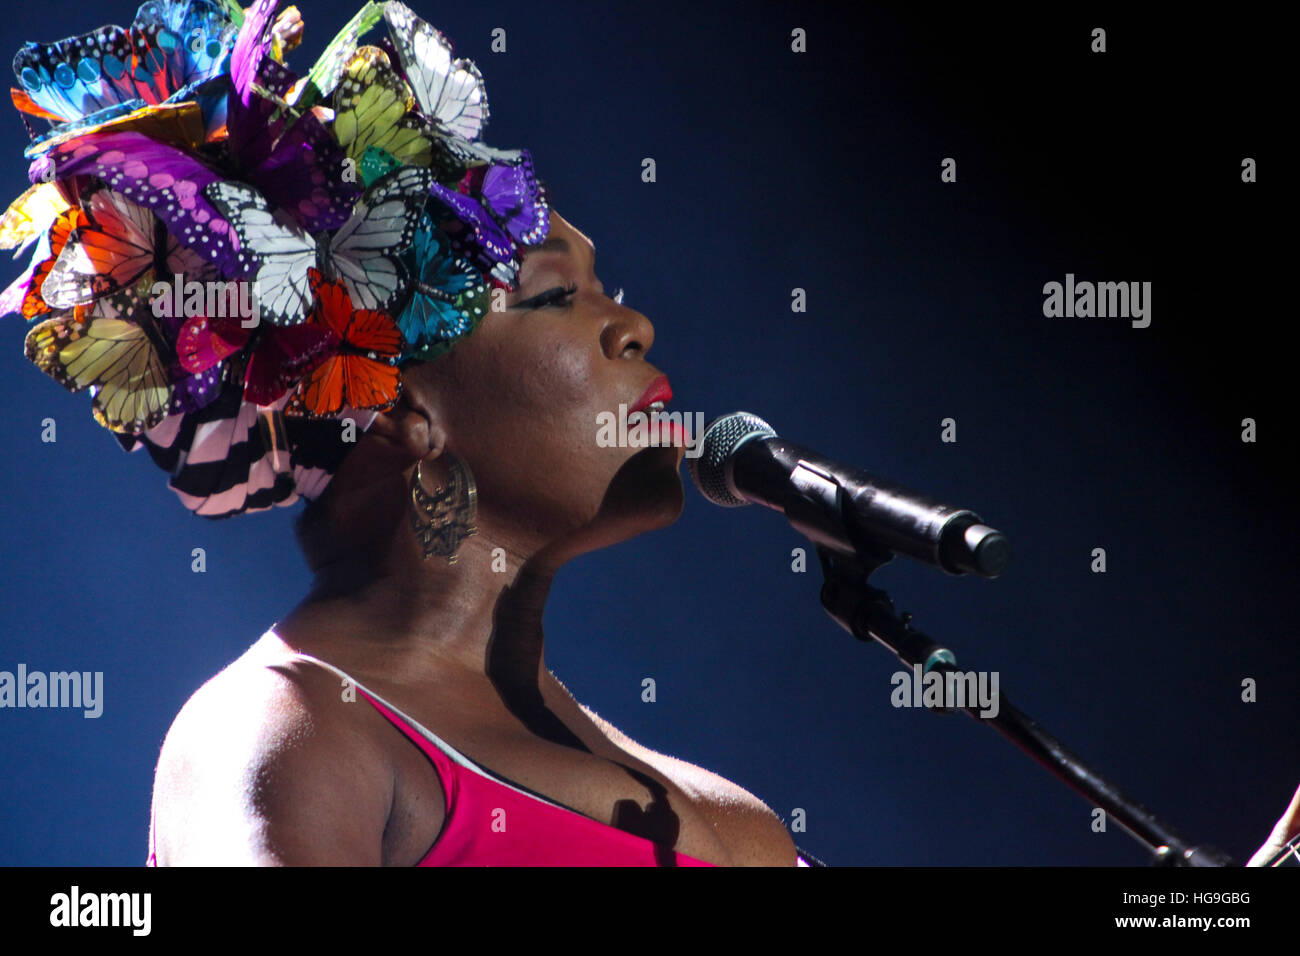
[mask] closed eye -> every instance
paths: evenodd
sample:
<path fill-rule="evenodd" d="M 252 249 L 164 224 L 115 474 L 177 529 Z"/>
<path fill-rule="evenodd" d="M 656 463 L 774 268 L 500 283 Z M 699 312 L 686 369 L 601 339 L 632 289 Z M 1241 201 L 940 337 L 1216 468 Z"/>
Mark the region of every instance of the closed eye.
<path fill-rule="evenodd" d="M 566 300 L 571 296 L 577 293 L 578 289 L 577 284 L 566 287 L 562 286 L 551 288 L 528 299 L 521 301 L 510 307 L 517 310 L 530 310 L 550 306 L 563 306 L 569 304 Z"/>

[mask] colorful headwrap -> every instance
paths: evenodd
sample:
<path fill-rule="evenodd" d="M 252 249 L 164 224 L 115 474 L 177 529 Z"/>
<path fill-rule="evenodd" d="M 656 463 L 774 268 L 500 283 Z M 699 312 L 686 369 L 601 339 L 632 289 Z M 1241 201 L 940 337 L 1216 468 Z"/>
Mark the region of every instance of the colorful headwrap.
<path fill-rule="evenodd" d="M 476 328 L 488 309 L 493 287 L 512 289 L 518 276 L 520 247 L 540 243 L 548 233 L 548 202 L 527 150 L 497 150 L 478 141 L 489 114 L 482 76 L 471 61 L 454 58 L 449 41 L 396 0 L 366 3 L 304 77 L 290 72 L 282 57 L 301 39 L 302 23 L 294 6 L 274 17 L 278 0 L 260 0 L 244 11 L 231 0 L 147 0 L 129 28 L 110 26 L 51 44 L 28 43 L 13 59 L 19 86 L 11 92 L 30 134 L 31 186 L 0 219 L 0 249 L 35 247 L 29 269 L 0 295 L 0 315 L 16 311 L 36 323 L 26 336 L 26 357 L 69 390 L 91 389 L 93 415 L 129 451 L 146 448 L 190 511 L 215 519 L 319 497 L 359 433 L 397 400 L 405 363 L 435 358 Z M 368 46 L 360 40 L 383 19 L 389 34 Z M 38 132 L 31 117 L 51 124 Z"/>

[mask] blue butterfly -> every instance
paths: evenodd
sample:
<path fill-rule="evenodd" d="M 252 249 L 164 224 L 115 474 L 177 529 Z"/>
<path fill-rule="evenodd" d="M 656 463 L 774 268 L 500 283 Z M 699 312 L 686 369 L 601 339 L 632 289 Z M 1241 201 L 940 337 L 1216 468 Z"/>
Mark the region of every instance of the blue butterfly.
<path fill-rule="evenodd" d="M 190 94 L 196 86 L 226 70 L 237 30 L 221 4 L 212 0 L 149 0 L 141 5 L 129 30 L 109 24 L 89 33 L 47 44 L 27 43 L 16 54 L 12 64 L 25 98 L 18 107 L 57 123 L 83 121 L 98 113 L 140 100 L 146 105 L 157 105 Z"/>
<path fill-rule="evenodd" d="M 410 346 L 422 346 L 448 342 L 472 331 L 485 314 L 487 305 L 487 286 L 480 272 L 466 260 L 453 254 L 449 240 L 427 216 L 422 218 L 410 248 L 404 257 L 411 280 L 412 294 L 398 318 L 398 324 Z"/>

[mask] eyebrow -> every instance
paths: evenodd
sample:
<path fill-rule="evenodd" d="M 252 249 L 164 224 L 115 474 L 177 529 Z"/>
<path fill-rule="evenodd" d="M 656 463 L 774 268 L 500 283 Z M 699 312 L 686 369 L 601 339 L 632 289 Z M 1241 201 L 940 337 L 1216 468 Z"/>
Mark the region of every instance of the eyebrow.
<path fill-rule="evenodd" d="M 569 242 L 563 237 L 549 237 L 537 246 L 529 248 L 525 251 L 529 254 L 534 254 L 544 252 L 551 252 L 572 253 L 572 248 Z M 595 247 L 594 242 L 591 245 L 591 252 L 594 259 Z"/>

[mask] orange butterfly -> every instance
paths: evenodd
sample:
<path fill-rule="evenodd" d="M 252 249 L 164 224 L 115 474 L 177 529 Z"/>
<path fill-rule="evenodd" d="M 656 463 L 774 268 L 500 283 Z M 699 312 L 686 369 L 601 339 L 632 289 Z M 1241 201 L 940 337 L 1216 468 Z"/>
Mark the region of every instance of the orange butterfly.
<path fill-rule="evenodd" d="M 45 281 L 67 243 L 70 236 L 82 221 L 79 208 L 72 207 L 60 214 L 49 230 L 50 257 L 40 264 L 36 269 L 22 303 L 21 312 L 29 320 L 54 310 L 46 301 L 42 295 L 42 289 Z"/>
<path fill-rule="evenodd" d="M 103 189 L 90 196 L 87 213 L 56 259 L 40 291 L 46 303 L 56 309 L 66 309 L 128 288 L 150 269 L 200 281 L 214 277 L 216 269 L 196 252 L 180 244 L 152 211 L 111 190 Z"/>
<path fill-rule="evenodd" d="M 400 372 L 397 365 L 405 339 L 391 315 L 380 310 L 355 310 L 343 282 L 325 280 L 318 270 L 310 268 L 307 273 L 315 301 L 308 321 L 324 328 L 329 334 L 331 355 L 296 387 L 286 408 L 286 415 L 324 417 L 336 415 L 346 407 L 383 411 L 392 407 L 401 391 Z"/>

